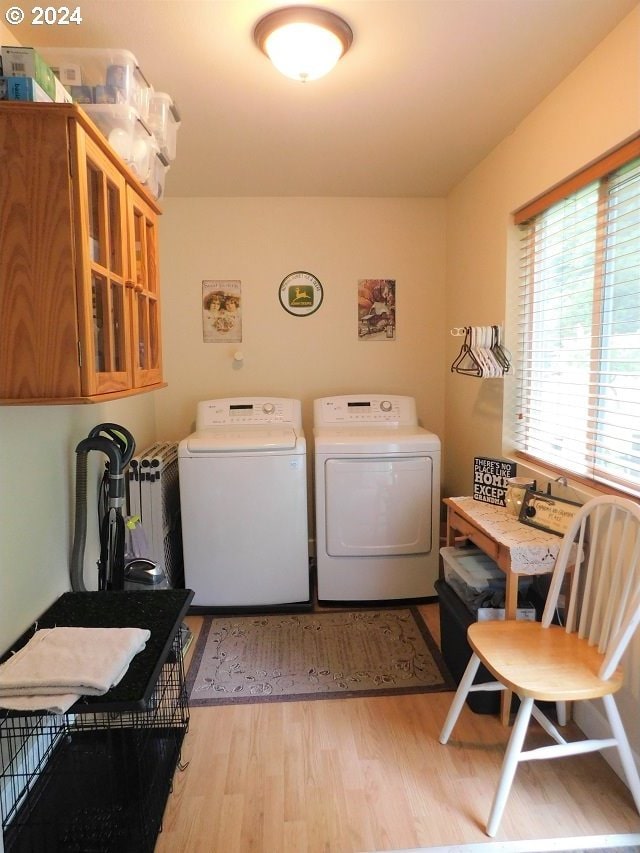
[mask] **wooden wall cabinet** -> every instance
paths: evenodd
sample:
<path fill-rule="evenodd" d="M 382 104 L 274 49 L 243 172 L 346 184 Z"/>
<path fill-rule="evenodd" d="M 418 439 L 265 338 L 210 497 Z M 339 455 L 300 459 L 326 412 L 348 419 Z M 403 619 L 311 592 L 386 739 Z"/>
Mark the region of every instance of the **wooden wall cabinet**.
<path fill-rule="evenodd" d="M 157 229 L 158 205 L 86 116 L 76 105 L 16 103 L 0 103 L 0 313 L 3 331 L 0 337 L 0 403 L 27 404 L 98 402 L 163 387 L 161 353 Z"/>

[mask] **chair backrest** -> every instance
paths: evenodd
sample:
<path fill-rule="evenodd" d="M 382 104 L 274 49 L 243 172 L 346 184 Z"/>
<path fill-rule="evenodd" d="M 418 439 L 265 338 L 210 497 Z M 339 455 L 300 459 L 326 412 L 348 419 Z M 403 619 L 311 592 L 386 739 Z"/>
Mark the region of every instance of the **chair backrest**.
<path fill-rule="evenodd" d="M 569 569 L 567 603 L 565 622 L 567 632 L 576 632 L 591 645 L 596 645 L 604 657 L 599 676 L 605 680 L 611 677 L 640 622 L 640 506 L 629 499 L 613 496 L 602 496 L 590 500 L 579 509 L 563 539 L 555 566 L 542 620 L 543 625 L 548 627 L 556 611 L 567 568 Z"/>

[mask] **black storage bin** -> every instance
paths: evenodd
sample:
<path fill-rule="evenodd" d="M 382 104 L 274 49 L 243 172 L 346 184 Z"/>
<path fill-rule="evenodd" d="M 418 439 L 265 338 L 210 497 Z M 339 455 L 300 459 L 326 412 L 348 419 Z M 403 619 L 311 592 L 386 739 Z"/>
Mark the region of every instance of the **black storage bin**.
<path fill-rule="evenodd" d="M 471 649 L 467 641 L 467 628 L 476 620 L 463 602 L 445 580 L 440 579 L 435 582 L 435 587 L 439 600 L 441 651 L 445 661 L 455 681 L 459 684 L 471 655 Z M 480 714 L 497 714 L 500 709 L 501 691 L 469 693 L 466 701 L 471 710 Z M 480 665 L 475 682 L 484 682 L 496 680 L 484 666 Z"/>

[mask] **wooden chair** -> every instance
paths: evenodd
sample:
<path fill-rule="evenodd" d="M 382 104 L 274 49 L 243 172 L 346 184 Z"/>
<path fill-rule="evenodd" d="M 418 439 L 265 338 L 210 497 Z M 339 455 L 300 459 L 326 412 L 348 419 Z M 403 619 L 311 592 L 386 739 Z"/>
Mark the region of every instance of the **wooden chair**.
<path fill-rule="evenodd" d="M 481 622 L 470 625 L 467 637 L 473 652 L 449 710 L 439 741 L 446 745 L 469 691 L 511 689 L 521 701 L 506 751 L 486 830 L 488 836 L 496 835 L 519 761 L 559 757 L 616 747 L 634 800 L 640 813 L 640 779 L 613 695 L 624 684 L 619 662 L 640 622 L 640 506 L 625 498 L 606 496 L 594 498 L 579 509 L 563 539 L 553 573 L 549 592 L 541 623 L 516 620 Z M 601 698 L 611 731 L 611 737 L 567 742 L 534 702 L 570 703 Z M 523 746 L 531 715 L 554 740 L 555 744 L 526 751 Z M 473 684 L 480 662 L 493 674 L 497 681 Z M 563 611 L 565 627 L 552 624 L 553 616 Z M 560 592 L 568 587 L 565 600 Z"/>

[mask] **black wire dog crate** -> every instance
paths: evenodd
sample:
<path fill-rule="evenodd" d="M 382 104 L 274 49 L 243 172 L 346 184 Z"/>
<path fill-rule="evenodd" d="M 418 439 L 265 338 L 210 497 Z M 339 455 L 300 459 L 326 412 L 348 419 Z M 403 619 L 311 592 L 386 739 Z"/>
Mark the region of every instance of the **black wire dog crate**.
<path fill-rule="evenodd" d="M 132 686 L 116 687 L 97 702 L 78 702 L 65 715 L 4 713 L 0 721 L 0 805 L 5 853 L 47 853 L 53 851 L 80 853 L 153 853 L 189 721 L 189 709 L 185 685 L 180 624 L 182 612 L 171 635 L 169 646 L 152 675 L 152 688 L 135 702 L 126 697 Z M 164 591 L 138 593 L 95 593 L 100 596 L 146 596 L 147 605 Z M 68 595 L 95 595 L 88 592 Z"/>

